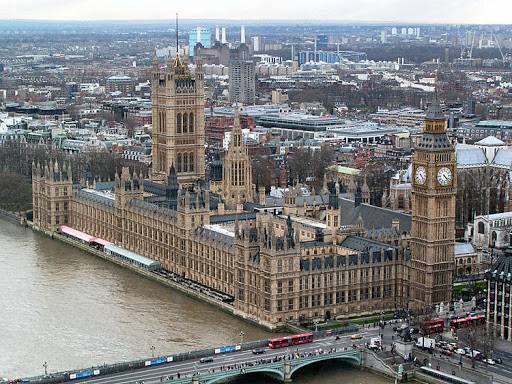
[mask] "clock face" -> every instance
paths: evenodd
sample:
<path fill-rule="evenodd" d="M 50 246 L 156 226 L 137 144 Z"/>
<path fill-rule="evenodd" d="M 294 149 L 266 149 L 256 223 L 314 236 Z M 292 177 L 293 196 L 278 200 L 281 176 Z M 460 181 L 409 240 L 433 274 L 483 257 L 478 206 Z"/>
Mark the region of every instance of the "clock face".
<path fill-rule="evenodd" d="M 419 166 L 416 168 L 415 179 L 416 184 L 423 185 L 426 181 L 427 176 L 425 167 L 421 166 Z"/>
<path fill-rule="evenodd" d="M 437 174 L 437 179 L 438 183 L 442 186 L 446 186 L 450 184 L 452 180 L 452 173 L 450 169 L 446 167 L 441 167 L 443 168 L 440 168 Z"/>

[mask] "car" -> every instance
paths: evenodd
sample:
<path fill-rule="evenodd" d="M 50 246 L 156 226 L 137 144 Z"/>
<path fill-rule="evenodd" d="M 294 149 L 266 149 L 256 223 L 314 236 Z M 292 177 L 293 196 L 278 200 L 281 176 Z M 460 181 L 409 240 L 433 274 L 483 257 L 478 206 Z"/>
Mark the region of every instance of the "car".
<path fill-rule="evenodd" d="M 483 359 L 483 362 L 490 365 L 494 365 L 497 363 L 491 358 L 486 358 L 488 359 Z"/>
<path fill-rule="evenodd" d="M 364 338 L 363 337 L 363 335 L 359 334 L 355 334 L 350 336 L 352 340 L 356 340 Z"/>
<path fill-rule="evenodd" d="M 455 350 L 455 353 L 460 355 L 464 355 L 462 356 L 466 355 L 466 351 L 464 350 L 465 349 L 459 348 Z"/>
<path fill-rule="evenodd" d="M 499 357 L 492 359 L 498 364 L 502 364 L 503 362 L 504 361 L 500 358 Z"/>
<path fill-rule="evenodd" d="M 257 355 L 260 354 L 264 354 L 266 352 L 265 349 L 261 348 L 255 348 L 257 349 L 253 349 L 252 352 L 252 353 Z"/>
<path fill-rule="evenodd" d="M 441 349 L 441 354 L 444 355 L 448 356 L 452 356 L 454 354 L 451 351 L 443 349 L 442 351 Z"/>
<path fill-rule="evenodd" d="M 213 357 L 209 356 L 210 357 L 204 357 L 200 359 L 200 363 L 209 363 L 214 361 Z"/>

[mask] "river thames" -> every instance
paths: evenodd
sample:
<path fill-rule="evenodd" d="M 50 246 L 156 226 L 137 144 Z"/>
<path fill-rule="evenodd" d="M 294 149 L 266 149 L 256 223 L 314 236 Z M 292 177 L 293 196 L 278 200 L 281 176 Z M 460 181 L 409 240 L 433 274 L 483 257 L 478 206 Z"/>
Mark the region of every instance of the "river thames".
<path fill-rule="evenodd" d="M 14 377 L 44 374 L 43 364 L 46 360 L 50 372 L 148 357 L 152 355 L 168 354 L 239 342 L 240 330 L 245 333 L 245 341 L 270 337 L 270 333 L 224 313 L 212 306 L 205 304 L 113 264 L 66 245 L 39 235 L 31 231 L 0 220 L 0 377 Z M 378 384 L 392 382 L 386 379 L 349 367 L 326 364 L 305 370 L 294 382 L 305 384 L 335 384 L 343 377 L 343 383 Z M 252 376 L 250 383 L 266 383 L 270 380 Z"/>

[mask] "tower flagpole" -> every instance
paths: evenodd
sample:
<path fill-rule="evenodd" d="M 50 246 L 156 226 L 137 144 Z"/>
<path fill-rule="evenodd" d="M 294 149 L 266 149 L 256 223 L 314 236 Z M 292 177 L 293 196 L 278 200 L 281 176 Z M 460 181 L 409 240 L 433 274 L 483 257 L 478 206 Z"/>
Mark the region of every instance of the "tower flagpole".
<path fill-rule="evenodd" d="M 176 35 L 176 54 L 180 53 L 179 52 L 179 38 L 178 21 L 178 13 L 176 13 L 176 29 L 175 27 Z"/>

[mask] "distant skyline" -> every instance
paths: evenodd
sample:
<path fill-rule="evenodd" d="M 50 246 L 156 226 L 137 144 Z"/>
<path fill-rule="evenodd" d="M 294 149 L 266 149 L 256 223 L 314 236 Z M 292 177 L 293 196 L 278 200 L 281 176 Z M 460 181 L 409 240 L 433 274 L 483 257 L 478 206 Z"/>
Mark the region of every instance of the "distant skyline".
<path fill-rule="evenodd" d="M 187 1 L 165 0 L 0 0 L 0 19 L 75 20 L 166 20 L 174 18 L 177 11 L 183 19 L 285 20 L 312 20 L 378 22 L 493 24 L 512 24 L 512 0 L 351 0 L 226 0 L 193 0 Z"/>

